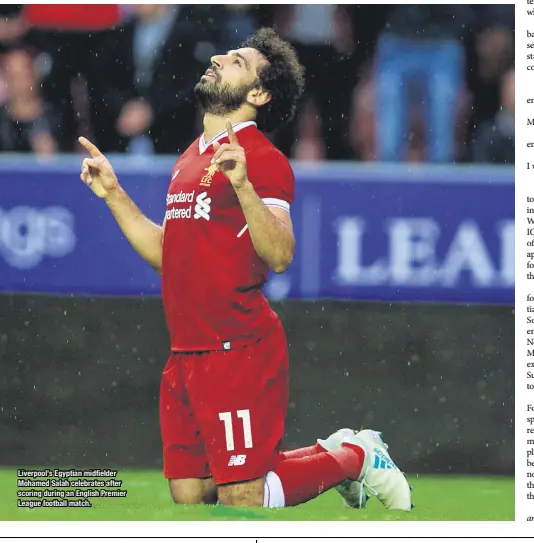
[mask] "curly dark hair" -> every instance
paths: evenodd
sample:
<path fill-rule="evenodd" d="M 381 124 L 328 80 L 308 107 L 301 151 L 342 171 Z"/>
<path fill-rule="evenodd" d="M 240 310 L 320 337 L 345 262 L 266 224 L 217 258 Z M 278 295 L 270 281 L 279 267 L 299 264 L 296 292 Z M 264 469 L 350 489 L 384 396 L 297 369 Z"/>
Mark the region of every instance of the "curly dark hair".
<path fill-rule="evenodd" d="M 294 118 L 304 90 L 304 69 L 300 64 L 295 50 L 288 42 L 283 40 L 272 28 L 261 28 L 252 35 L 242 44 L 244 48 L 248 47 L 256 49 L 267 59 L 268 63 L 258 71 L 259 86 L 271 95 L 271 100 L 266 104 L 258 109 L 258 125 L 268 132 L 283 124 L 287 123 Z"/>

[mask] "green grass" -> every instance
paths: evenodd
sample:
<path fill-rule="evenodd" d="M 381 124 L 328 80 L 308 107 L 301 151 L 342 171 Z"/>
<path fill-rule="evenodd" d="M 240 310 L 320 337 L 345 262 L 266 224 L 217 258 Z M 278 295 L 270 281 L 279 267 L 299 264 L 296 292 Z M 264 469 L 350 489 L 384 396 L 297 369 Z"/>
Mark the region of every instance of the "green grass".
<path fill-rule="evenodd" d="M 413 500 L 416 507 L 411 513 L 389 512 L 373 497 L 365 511 L 347 509 L 341 505 L 339 495 L 333 490 L 299 507 L 272 510 L 247 508 L 230 508 L 219 506 L 179 506 L 172 503 L 166 482 L 159 471 L 124 470 L 119 472 L 117 478 L 123 481 L 122 489 L 129 491 L 126 498 L 89 498 L 94 506 L 90 508 L 42 508 L 29 510 L 17 507 L 17 477 L 15 468 L 2 468 L 0 472 L 0 521 L 11 520 L 17 521 L 40 520 L 128 521 L 183 520 L 201 521 L 242 520 L 280 521 L 343 520 L 373 521 L 396 520 L 441 521 L 483 520 L 487 521 L 514 520 L 514 480 L 510 477 L 409 476 L 409 480 L 413 487 Z"/>

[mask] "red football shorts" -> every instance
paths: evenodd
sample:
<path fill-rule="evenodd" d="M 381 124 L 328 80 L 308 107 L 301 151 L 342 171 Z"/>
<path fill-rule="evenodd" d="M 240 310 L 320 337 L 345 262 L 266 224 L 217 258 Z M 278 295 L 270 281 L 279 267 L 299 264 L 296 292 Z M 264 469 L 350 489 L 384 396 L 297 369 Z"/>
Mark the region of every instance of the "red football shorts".
<path fill-rule="evenodd" d="M 286 337 L 279 322 L 266 337 L 248 346 L 234 350 L 197 353 L 172 353 L 162 375 L 160 395 L 160 419 L 163 447 L 164 474 L 166 478 L 204 478 L 212 476 L 216 484 L 244 481 L 262 477 L 276 467 L 280 442 L 284 433 L 284 423 L 288 401 L 289 376 Z"/>

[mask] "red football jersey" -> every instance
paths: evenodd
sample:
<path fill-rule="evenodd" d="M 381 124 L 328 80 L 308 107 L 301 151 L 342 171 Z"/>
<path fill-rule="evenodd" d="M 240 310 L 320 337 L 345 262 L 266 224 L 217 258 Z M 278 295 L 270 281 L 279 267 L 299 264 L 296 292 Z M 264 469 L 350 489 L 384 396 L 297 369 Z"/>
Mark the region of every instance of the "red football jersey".
<path fill-rule="evenodd" d="M 212 144 L 216 141 L 225 143 L 229 141 L 225 130 L 208 142 L 201 136 L 180 156 L 173 169 L 168 195 L 163 249 L 162 294 L 167 323 L 171 338 L 171 349 L 175 351 L 208 351 L 227 350 L 252 343 L 268 332 L 278 320 L 261 291 L 268 278 L 268 267 L 255 252 L 240 203 L 229 180 L 209 163 L 214 153 Z M 294 176 L 288 160 L 256 127 L 255 122 L 237 123 L 234 128 L 240 145 L 245 149 L 248 177 L 259 197 L 269 206 L 278 206 L 289 210 L 294 196 Z"/>

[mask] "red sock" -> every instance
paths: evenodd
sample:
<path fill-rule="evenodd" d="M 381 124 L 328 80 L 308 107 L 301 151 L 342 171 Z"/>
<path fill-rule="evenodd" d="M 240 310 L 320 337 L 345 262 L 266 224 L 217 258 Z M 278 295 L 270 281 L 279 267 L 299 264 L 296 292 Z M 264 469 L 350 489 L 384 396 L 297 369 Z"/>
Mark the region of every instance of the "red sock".
<path fill-rule="evenodd" d="M 334 457 L 326 452 L 311 456 L 286 460 L 280 463 L 274 471 L 281 480 L 286 506 L 293 506 L 306 502 L 345 480 L 345 473 Z"/>
<path fill-rule="evenodd" d="M 347 478 L 354 480 L 358 478 L 362 470 L 365 458 L 365 451 L 359 446 L 348 443 L 343 443 L 341 448 L 331 451 L 332 454 L 343 468 Z"/>
<path fill-rule="evenodd" d="M 274 471 L 278 476 L 282 484 L 286 506 L 294 506 L 310 500 L 329 489 L 349 478 L 356 479 L 360 473 L 363 462 L 364 452 L 357 446 L 347 446 L 330 452 L 322 452 L 302 458 L 283 460 Z"/>
<path fill-rule="evenodd" d="M 314 455 L 321 452 L 325 452 L 325 450 L 318 442 L 314 445 L 294 450 L 280 452 L 279 455 L 280 461 L 292 459 L 296 459 Z"/>

